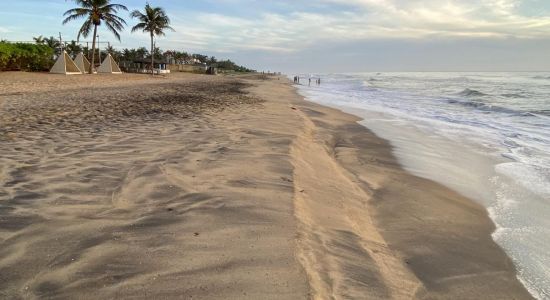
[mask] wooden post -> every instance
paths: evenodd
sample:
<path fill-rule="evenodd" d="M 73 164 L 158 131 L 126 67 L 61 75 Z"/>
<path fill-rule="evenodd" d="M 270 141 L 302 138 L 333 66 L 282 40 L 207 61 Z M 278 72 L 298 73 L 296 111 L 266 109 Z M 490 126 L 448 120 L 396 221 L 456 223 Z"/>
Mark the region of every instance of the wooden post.
<path fill-rule="evenodd" d="M 101 65 L 101 53 L 100 46 L 99 35 L 97 35 L 98 52 L 98 54 L 99 65 Z"/>
<path fill-rule="evenodd" d="M 59 32 L 59 38 L 60 48 L 60 52 L 62 53 L 64 49 L 62 39 L 61 32 Z"/>

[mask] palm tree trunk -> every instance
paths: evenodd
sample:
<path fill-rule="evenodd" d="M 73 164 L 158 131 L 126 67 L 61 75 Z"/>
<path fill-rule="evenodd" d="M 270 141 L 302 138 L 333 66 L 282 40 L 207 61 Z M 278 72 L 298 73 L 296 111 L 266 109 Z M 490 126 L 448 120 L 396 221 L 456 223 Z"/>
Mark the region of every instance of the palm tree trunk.
<path fill-rule="evenodd" d="M 152 76 L 154 76 L 154 36 L 155 35 L 151 34 L 151 66 Z"/>
<path fill-rule="evenodd" d="M 91 61 L 89 69 L 89 74 L 93 74 L 93 70 L 95 66 L 95 53 L 96 45 L 97 29 L 97 25 L 95 25 L 94 28 L 94 32 L 92 46 L 92 52 Z"/>

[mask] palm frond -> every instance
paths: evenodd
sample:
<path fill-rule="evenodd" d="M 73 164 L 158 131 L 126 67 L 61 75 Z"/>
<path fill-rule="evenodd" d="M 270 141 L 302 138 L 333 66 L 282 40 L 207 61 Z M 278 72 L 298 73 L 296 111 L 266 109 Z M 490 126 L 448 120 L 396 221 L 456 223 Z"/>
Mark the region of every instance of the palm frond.
<path fill-rule="evenodd" d="M 118 41 L 122 40 L 121 39 L 120 35 L 118 31 L 111 23 L 107 22 L 105 24 L 109 31 L 111 31 Z"/>
<path fill-rule="evenodd" d="M 145 32 L 147 27 L 147 24 L 145 23 L 139 23 L 132 27 L 131 32 L 135 32 L 141 30 Z"/>
<path fill-rule="evenodd" d="M 119 11 L 120 10 L 128 11 L 128 9 L 126 6 L 119 4 L 109 4 L 102 7 L 102 10 L 109 12 L 113 12 L 115 13 Z"/>
<path fill-rule="evenodd" d="M 71 12 L 69 11 L 67 11 L 64 15 L 64 16 L 67 15 L 69 16 L 63 20 L 62 24 L 64 25 L 71 21 L 86 17 L 90 14 L 89 13 L 88 11 L 80 11 L 76 12 L 73 14 L 67 14 Z"/>
<path fill-rule="evenodd" d="M 141 18 L 146 16 L 139 11 L 139 10 L 135 10 L 130 13 L 130 17 L 135 18 Z"/>
<path fill-rule="evenodd" d="M 93 26 L 93 23 L 90 17 L 84 23 L 80 29 L 77 36 L 77 41 L 81 40 L 80 39 L 80 36 L 87 37 L 88 37 L 90 33 Z"/>
<path fill-rule="evenodd" d="M 70 9 L 66 11 L 63 15 L 63 16 L 74 15 L 90 14 L 92 12 L 90 9 L 82 8 L 73 8 L 75 9 Z"/>
<path fill-rule="evenodd" d="M 125 20 L 113 14 L 105 14 L 104 16 L 104 20 L 107 21 L 114 23 L 115 23 L 123 29 L 124 25 L 126 25 L 127 24 Z"/>

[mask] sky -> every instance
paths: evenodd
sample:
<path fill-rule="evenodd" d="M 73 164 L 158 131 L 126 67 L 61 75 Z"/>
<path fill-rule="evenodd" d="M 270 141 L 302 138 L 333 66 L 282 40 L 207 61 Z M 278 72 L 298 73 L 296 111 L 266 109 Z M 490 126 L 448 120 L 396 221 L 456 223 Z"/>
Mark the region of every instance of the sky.
<path fill-rule="evenodd" d="M 167 11 L 175 31 L 157 40 L 157 45 L 164 50 L 179 50 L 230 59 L 257 70 L 308 73 L 323 72 L 412 71 L 550 71 L 550 0 L 277 0 L 150 0 L 151 5 L 163 7 Z M 60 31 L 64 40 L 75 40 L 81 21 L 62 26 L 63 12 L 76 6 L 71 0 L 17 0 L 2 5 L 0 12 L 0 38 L 12 41 L 28 41 L 37 35 L 58 36 Z M 99 29 L 100 40 L 109 42 L 117 48 L 149 47 L 149 36 L 142 33 L 130 34 L 130 28 L 137 22 L 129 18 L 129 12 L 119 14 L 129 22 L 120 42 L 104 28 Z M 145 0 L 113 0 L 112 2 L 126 5 L 130 11 L 144 8 Z"/>

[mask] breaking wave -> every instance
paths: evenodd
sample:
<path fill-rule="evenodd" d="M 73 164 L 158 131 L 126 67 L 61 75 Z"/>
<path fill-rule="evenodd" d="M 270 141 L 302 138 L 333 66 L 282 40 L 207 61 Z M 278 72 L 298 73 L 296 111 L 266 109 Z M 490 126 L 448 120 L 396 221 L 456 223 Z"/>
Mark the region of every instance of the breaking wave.
<path fill-rule="evenodd" d="M 488 95 L 479 91 L 467 88 L 462 91 L 463 92 L 458 93 L 458 95 L 468 97 L 475 97 L 486 96 Z"/>

